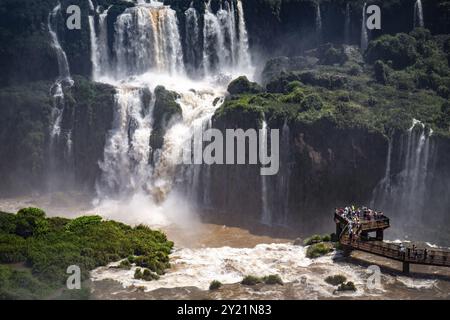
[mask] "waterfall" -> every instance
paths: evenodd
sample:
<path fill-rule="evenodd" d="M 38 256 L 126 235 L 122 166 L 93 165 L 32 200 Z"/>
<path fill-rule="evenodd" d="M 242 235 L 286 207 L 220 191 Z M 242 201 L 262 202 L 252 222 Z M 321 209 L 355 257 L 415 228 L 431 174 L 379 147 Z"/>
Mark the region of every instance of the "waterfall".
<path fill-rule="evenodd" d="M 320 6 L 319 2 L 317 2 L 316 7 L 316 11 L 315 24 L 317 41 L 320 43 L 321 42 L 322 34 L 322 22 Z"/>
<path fill-rule="evenodd" d="M 212 172 L 210 166 L 202 164 L 185 164 L 182 160 L 191 159 L 197 137 L 203 134 L 204 130 L 212 126 L 211 118 L 223 101 L 226 91 L 225 86 L 208 77 L 194 81 L 186 75 L 197 77 L 205 71 L 207 75 L 236 73 L 250 75 L 245 72 L 250 67 L 250 56 L 248 50 L 248 40 L 242 6 L 239 1 L 236 12 L 233 3 L 226 2 L 215 14 L 208 3 L 204 16 L 204 25 L 192 4 L 185 12 L 185 38 L 181 38 L 175 11 L 159 2 L 139 3 L 134 7 L 127 8 L 117 19 L 114 26 L 114 40 L 112 53 L 108 55 L 108 38 L 106 22 L 107 11 L 100 14 L 98 24 L 92 28 L 91 41 L 96 43 L 92 46 L 98 54 L 92 56 L 95 68 L 94 77 L 116 86 L 113 124 L 105 145 L 103 159 L 100 163 L 101 175 L 96 184 L 97 204 L 101 206 L 119 200 L 123 203 L 132 203 L 136 197 L 146 200 L 139 204 L 139 212 L 143 206 L 155 209 L 170 202 L 171 196 L 181 194 L 192 203 L 208 206 L 212 205 L 210 189 Z M 166 119 L 162 148 L 151 150 L 150 140 L 154 127 L 153 106 L 157 99 L 154 93 L 149 106 L 147 91 L 153 92 L 158 84 L 177 93 L 177 102 L 181 108 L 182 114 L 171 119 Z M 181 44 L 185 45 L 184 55 Z"/>
<path fill-rule="evenodd" d="M 268 177 L 264 175 L 261 175 L 261 198 L 262 208 L 261 223 L 267 225 L 272 225 L 272 214 L 271 210 L 270 205 L 268 186 Z M 267 154 L 268 138 L 268 127 L 265 119 L 262 124 L 262 128 L 259 133 L 260 145 L 261 150 L 260 151 L 260 157 Z"/>
<path fill-rule="evenodd" d="M 249 50 L 248 36 L 243 8 L 242 1 L 238 0 L 237 5 L 239 24 L 239 42 L 238 51 L 239 49 L 238 58 L 238 64 L 239 68 L 245 69 L 251 67 L 251 60 Z"/>
<path fill-rule="evenodd" d="M 351 3 L 347 3 L 346 5 L 345 18 L 344 35 L 344 39 L 346 44 L 350 44 L 351 21 L 350 4 Z"/>
<path fill-rule="evenodd" d="M 363 53 L 367 50 L 368 44 L 368 33 L 366 25 L 366 3 L 364 3 L 362 14 L 361 36 L 361 41 L 360 46 L 361 50 Z"/>
<path fill-rule="evenodd" d="M 400 152 L 401 170 L 398 174 L 392 172 L 393 144 L 393 140 L 389 142 L 388 156 L 386 167 L 385 176 L 375 190 L 372 203 L 375 207 L 388 211 L 390 214 L 405 215 L 407 219 L 420 219 L 423 215 L 426 209 L 427 185 L 431 176 L 432 166 L 430 159 L 434 154 L 431 138 L 432 130 L 428 131 L 421 122 L 414 120 L 413 124 L 405 136 L 401 137 Z"/>
<path fill-rule="evenodd" d="M 68 61 L 66 54 L 60 44 L 57 33 L 57 17 L 60 13 L 61 5 L 59 2 L 56 7 L 48 14 L 48 28 L 51 40 L 51 45 L 56 53 L 59 73 L 58 77 L 50 90 L 52 97 L 52 107 L 50 123 L 50 156 L 52 159 L 56 156 L 55 151 L 56 153 L 55 145 L 61 134 L 61 122 L 62 122 L 65 104 L 64 98 L 63 85 L 73 86 L 73 81 L 70 75 L 70 71 Z M 67 136 L 67 147 L 69 142 L 69 136 Z"/>
<path fill-rule="evenodd" d="M 56 26 L 57 20 L 56 22 L 57 17 L 60 12 L 61 8 L 61 4 L 59 3 L 52 11 L 48 16 L 48 28 L 51 38 L 51 44 L 55 51 L 57 56 L 57 60 L 59 72 L 59 76 L 58 81 L 63 81 L 68 83 L 72 83 L 72 80 L 70 76 L 70 71 L 68 62 L 66 54 L 62 48 L 59 41 L 57 33 Z"/>
<path fill-rule="evenodd" d="M 149 141 L 151 132 L 151 119 L 152 113 L 148 106 L 144 105 L 144 93 L 143 89 L 123 87 L 124 88 L 118 88 L 115 97 L 115 107 L 114 118 L 112 128 L 107 138 L 107 142 L 105 146 L 103 161 L 99 164 L 102 171 L 101 184 L 97 184 L 97 193 L 100 195 L 125 195 L 145 190 L 148 175 L 152 172 L 149 165 L 150 147 Z"/>
<path fill-rule="evenodd" d="M 176 12 L 169 7 L 153 3 L 149 5 L 141 5 L 125 9 L 125 12 L 118 16 L 115 25 L 115 40 L 114 47 L 116 55 L 115 75 L 120 78 L 126 76 L 140 74 L 150 71 L 154 71 L 172 74 L 180 74 L 184 73 L 183 55 L 178 26 L 178 22 L 176 16 Z"/>
<path fill-rule="evenodd" d="M 281 145 L 280 156 L 280 170 L 277 176 L 277 183 L 276 190 L 278 194 L 276 198 L 280 214 L 280 217 L 277 222 L 283 226 L 288 226 L 289 204 L 290 177 L 291 173 L 290 164 L 290 129 L 286 120 L 283 126 L 280 144 Z"/>
<path fill-rule="evenodd" d="M 185 15 L 186 18 L 185 23 L 186 34 L 185 45 L 186 49 L 185 52 L 186 56 L 186 60 L 188 63 L 187 69 L 188 67 L 190 74 L 195 73 L 195 70 L 198 65 L 197 58 L 197 52 L 198 48 L 201 44 L 200 43 L 199 30 L 198 19 L 198 15 L 196 10 L 191 2 L 190 8 L 186 10 Z"/>
<path fill-rule="evenodd" d="M 95 11 L 95 8 L 93 3 L 92 0 L 88 0 L 89 7 L 90 11 Z"/>
<path fill-rule="evenodd" d="M 211 1 L 208 1 L 204 16 L 204 24 L 203 37 L 204 41 L 203 46 L 203 62 L 204 74 L 207 76 L 213 72 L 221 69 L 224 64 L 223 53 L 225 50 L 224 38 L 218 17 L 214 15 L 211 9 Z"/>
<path fill-rule="evenodd" d="M 221 6 L 215 15 L 212 11 L 210 0 L 207 4 L 204 16 L 203 42 L 203 66 L 204 74 L 208 76 L 216 72 L 223 72 L 230 69 L 247 70 L 251 69 L 251 60 L 249 52 L 248 36 L 246 26 L 243 7 L 241 1 L 237 1 L 237 13 L 235 10 L 233 1 L 232 3 L 225 2 L 225 10 Z M 236 15 L 239 21 L 236 24 Z"/>
<path fill-rule="evenodd" d="M 89 14 L 88 18 L 90 30 L 90 35 L 91 53 L 92 73 L 92 79 L 97 79 L 97 75 L 99 66 L 99 61 L 98 63 L 99 58 L 98 54 L 99 54 L 97 45 L 97 41 L 95 27 L 95 23 L 94 16 Z"/>
<path fill-rule="evenodd" d="M 424 27 L 423 9 L 421 0 L 417 0 L 415 3 L 414 8 L 414 28 L 419 27 Z"/>

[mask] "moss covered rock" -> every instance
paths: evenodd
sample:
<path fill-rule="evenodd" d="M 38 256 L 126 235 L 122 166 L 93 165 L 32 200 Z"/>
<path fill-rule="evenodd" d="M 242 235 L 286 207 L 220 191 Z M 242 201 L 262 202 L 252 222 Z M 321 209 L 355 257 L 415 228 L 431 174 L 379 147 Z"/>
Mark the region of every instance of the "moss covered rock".
<path fill-rule="evenodd" d="M 262 92 L 264 90 L 257 83 L 249 81 L 246 76 L 241 76 L 231 82 L 228 86 L 228 92 L 231 94 L 241 94 L 248 93 L 253 94 Z"/>

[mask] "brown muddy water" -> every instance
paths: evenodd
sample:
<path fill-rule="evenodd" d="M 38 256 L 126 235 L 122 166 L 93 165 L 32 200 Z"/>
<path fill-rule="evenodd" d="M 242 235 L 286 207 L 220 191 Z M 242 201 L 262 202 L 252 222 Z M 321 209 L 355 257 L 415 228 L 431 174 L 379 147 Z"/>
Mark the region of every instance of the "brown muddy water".
<path fill-rule="evenodd" d="M 279 299 L 450 299 L 450 269 L 424 266 L 411 265 L 411 273 L 408 277 L 402 274 L 400 263 L 360 252 L 353 252 L 350 258 L 345 258 L 338 252 L 313 260 L 306 257 L 306 247 L 293 245 L 293 239 L 255 235 L 244 229 L 219 225 L 202 223 L 197 219 L 192 219 L 180 225 L 170 221 L 166 224 L 158 224 L 152 225 L 151 221 L 144 221 L 152 227 L 165 231 L 170 239 L 175 242 L 175 248 L 171 256 L 171 269 L 157 281 L 148 282 L 132 278 L 136 267 L 126 270 L 114 268 L 118 263 L 92 270 L 90 284 L 93 299 L 236 299 L 240 300 Z M 53 197 L 22 198 L 0 200 L 0 211 L 14 212 L 25 206 L 40 206 L 51 216 L 75 217 L 81 214 L 98 213 L 105 217 L 109 216 L 109 207 L 92 209 L 92 205 L 82 201 L 82 197 L 69 201 Z M 285 285 L 268 285 L 244 286 L 239 283 L 247 275 L 263 276 L 278 273 Z M 343 275 L 356 284 L 357 292 L 337 292 L 336 287 L 324 282 L 325 277 L 338 274 Z M 210 282 L 217 279 L 224 284 L 219 290 L 212 291 L 208 290 Z M 372 273 L 378 266 L 380 271 L 379 278 Z M 112 213 L 112 218 L 119 220 L 116 215 Z"/>

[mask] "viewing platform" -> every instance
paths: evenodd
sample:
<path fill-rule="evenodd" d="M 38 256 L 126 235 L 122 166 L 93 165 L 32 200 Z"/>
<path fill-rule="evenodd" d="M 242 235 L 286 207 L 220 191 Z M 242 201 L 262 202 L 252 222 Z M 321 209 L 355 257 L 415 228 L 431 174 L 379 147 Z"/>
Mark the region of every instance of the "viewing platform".
<path fill-rule="evenodd" d="M 417 248 L 414 244 L 394 243 L 383 242 L 384 230 L 390 227 L 390 219 L 382 214 L 378 215 L 373 214 L 371 215 L 352 212 L 336 210 L 334 217 L 336 225 L 336 235 L 346 254 L 350 254 L 352 250 L 357 250 L 402 262 L 402 269 L 404 273 L 409 273 L 411 264 L 445 267 L 450 267 L 450 251 L 445 249 L 425 248 Z"/>

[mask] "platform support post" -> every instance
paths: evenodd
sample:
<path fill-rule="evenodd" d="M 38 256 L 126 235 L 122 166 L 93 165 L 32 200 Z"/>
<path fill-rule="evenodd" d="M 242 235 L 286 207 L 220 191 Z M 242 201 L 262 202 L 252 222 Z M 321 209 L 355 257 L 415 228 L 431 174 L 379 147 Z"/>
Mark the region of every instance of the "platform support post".
<path fill-rule="evenodd" d="M 409 262 L 403 262 L 402 265 L 402 269 L 403 273 L 408 274 L 409 274 L 410 270 L 410 266 Z"/>
<path fill-rule="evenodd" d="M 379 241 L 383 241 L 384 237 L 384 231 L 382 230 L 377 230 L 376 233 L 376 239 Z"/>

